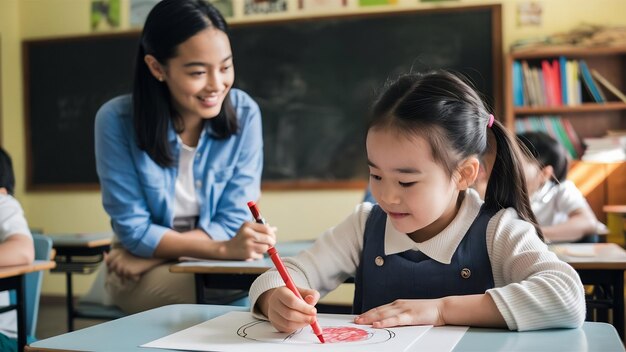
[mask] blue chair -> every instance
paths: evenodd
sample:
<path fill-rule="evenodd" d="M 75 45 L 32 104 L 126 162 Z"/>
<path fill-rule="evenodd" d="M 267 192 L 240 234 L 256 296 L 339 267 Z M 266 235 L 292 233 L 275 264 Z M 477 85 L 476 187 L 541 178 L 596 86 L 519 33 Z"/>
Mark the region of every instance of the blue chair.
<path fill-rule="evenodd" d="M 27 343 L 30 343 L 36 341 L 35 335 L 36 331 L 38 312 L 43 275 L 43 271 L 38 271 L 25 275 L 25 296 Z M 39 234 L 33 234 L 33 238 L 35 253 L 35 260 L 50 260 L 52 245 L 52 240 L 47 236 Z M 16 303 L 15 291 L 11 291 L 10 299 L 12 304 Z"/>

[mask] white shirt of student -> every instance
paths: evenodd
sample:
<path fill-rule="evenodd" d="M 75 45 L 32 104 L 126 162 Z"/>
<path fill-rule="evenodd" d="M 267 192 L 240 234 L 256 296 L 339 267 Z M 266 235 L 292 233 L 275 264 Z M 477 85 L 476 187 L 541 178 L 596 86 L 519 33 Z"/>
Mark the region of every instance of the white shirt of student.
<path fill-rule="evenodd" d="M 196 224 L 185 224 L 180 222 L 185 222 L 199 215 L 199 205 L 196 195 L 193 171 L 193 163 L 197 148 L 188 146 L 182 143 L 181 144 L 178 169 L 178 173 L 175 185 L 174 220 L 174 227 L 180 226 L 183 227 L 192 227 Z"/>
<path fill-rule="evenodd" d="M 531 206 L 533 211 L 540 226 L 551 226 L 562 223 L 568 220 L 569 214 L 578 209 L 583 208 L 589 208 L 587 201 L 573 182 L 567 180 L 561 183 L 557 183 L 550 181 L 546 182 L 543 187 L 533 194 L 531 198 Z"/>
<path fill-rule="evenodd" d="M 20 205 L 18 201 L 13 197 L 9 195 L 0 194 L 0 242 L 4 242 L 8 237 L 15 235 L 21 235 L 32 236 Z M 15 310 L 0 314 L 0 332 L 12 338 L 17 338 L 17 319 Z M 4 291 L 0 293 L 0 306 L 6 306 L 10 304 L 8 291 Z"/>

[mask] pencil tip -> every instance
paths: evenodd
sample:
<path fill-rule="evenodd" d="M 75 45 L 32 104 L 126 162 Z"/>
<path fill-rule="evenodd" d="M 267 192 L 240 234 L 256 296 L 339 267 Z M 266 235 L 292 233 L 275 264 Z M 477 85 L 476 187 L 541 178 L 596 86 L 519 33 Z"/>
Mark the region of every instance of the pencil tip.
<path fill-rule="evenodd" d="M 322 334 L 318 335 L 317 336 L 321 343 L 325 343 L 325 341 Z"/>

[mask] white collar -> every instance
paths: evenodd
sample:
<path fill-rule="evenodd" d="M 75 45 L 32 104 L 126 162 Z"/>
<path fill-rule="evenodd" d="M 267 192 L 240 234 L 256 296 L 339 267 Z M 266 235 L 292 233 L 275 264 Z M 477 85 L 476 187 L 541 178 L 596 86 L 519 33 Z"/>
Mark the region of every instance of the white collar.
<path fill-rule="evenodd" d="M 479 213 L 482 202 L 477 192 L 471 189 L 465 192 L 465 196 L 458 213 L 451 223 L 441 232 L 432 238 L 421 243 L 414 242 L 407 234 L 397 231 L 393 226 L 389 218 L 387 218 L 385 230 L 385 255 L 397 254 L 409 250 L 421 251 L 429 257 L 443 264 L 450 264 L 452 258 L 459 244 Z"/>

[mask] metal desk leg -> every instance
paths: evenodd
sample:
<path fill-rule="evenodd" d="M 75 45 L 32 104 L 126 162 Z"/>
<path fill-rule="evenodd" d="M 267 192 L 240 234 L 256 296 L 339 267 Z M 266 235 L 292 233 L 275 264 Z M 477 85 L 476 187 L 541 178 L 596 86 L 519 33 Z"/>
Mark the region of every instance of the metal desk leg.
<path fill-rule="evenodd" d="M 202 274 L 194 274 L 195 283 L 196 303 L 199 304 L 205 304 L 205 300 L 204 293 L 205 284 L 204 275 Z"/>
<path fill-rule="evenodd" d="M 24 351 L 24 346 L 27 344 L 26 339 L 27 333 L 26 328 L 25 295 L 25 276 L 20 274 L 17 278 L 16 294 L 17 298 L 17 326 L 18 332 L 17 337 L 18 351 Z"/>
<path fill-rule="evenodd" d="M 614 294 L 613 324 L 623 342 L 624 340 L 624 278 L 624 272 L 616 270 L 614 272 L 615 281 Z"/>
<path fill-rule="evenodd" d="M 68 332 L 74 331 L 74 326 L 73 322 L 74 316 L 73 300 L 72 279 L 72 272 L 66 272 L 66 296 L 67 318 L 67 324 Z"/>

